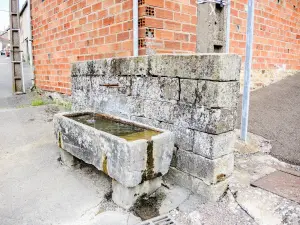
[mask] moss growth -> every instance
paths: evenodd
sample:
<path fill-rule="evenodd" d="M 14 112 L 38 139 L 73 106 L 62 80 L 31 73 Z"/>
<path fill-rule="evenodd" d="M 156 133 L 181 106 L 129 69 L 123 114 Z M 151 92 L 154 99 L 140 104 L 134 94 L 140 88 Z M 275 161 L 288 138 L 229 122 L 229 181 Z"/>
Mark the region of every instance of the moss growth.
<path fill-rule="evenodd" d="M 58 144 L 59 148 L 62 148 L 62 136 L 60 131 L 58 134 Z"/>
<path fill-rule="evenodd" d="M 143 181 L 144 181 L 154 178 L 155 176 L 153 169 L 154 169 L 154 165 L 153 150 L 153 141 L 151 140 L 152 141 L 148 141 L 147 152 L 147 167 L 143 174 L 142 182 Z"/>
<path fill-rule="evenodd" d="M 155 217 L 159 216 L 159 209 L 163 200 L 167 197 L 166 196 L 164 193 L 155 193 L 150 196 L 148 196 L 145 194 L 141 195 L 136 201 L 134 205 L 131 209 L 135 215 L 139 217 L 143 220 L 147 220 L 152 218 Z"/>
<path fill-rule="evenodd" d="M 144 58 L 142 57 L 135 57 L 134 60 L 135 63 L 140 63 L 144 62 Z"/>
<path fill-rule="evenodd" d="M 61 101 L 57 99 L 55 99 L 54 102 L 56 105 L 61 106 L 68 111 L 71 111 L 72 105 L 72 103 L 67 101 Z"/>
<path fill-rule="evenodd" d="M 17 106 L 18 109 L 25 108 L 29 106 L 30 105 L 21 105 Z"/>
<path fill-rule="evenodd" d="M 87 75 L 92 76 L 94 76 L 96 71 L 95 70 L 95 62 L 93 61 L 88 61 L 87 64 Z"/>
<path fill-rule="evenodd" d="M 102 169 L 104 173 L 108 175 L 107 161 L 107 157 L 105 154 L 104 157 Z"/>
<path fill-rule="evenodd" d="M 45 102 L 41 99 L 40 98 L 32 100 L 31 105 L 32 106 L 38 106 L 45 105 Z"/>
<path fill-rule="evenodd" d="M 68 110 L 71 110 L 72 108 L 72 103 L 68 102 L 65 102 L 63 105 L 64 108 Z"/>

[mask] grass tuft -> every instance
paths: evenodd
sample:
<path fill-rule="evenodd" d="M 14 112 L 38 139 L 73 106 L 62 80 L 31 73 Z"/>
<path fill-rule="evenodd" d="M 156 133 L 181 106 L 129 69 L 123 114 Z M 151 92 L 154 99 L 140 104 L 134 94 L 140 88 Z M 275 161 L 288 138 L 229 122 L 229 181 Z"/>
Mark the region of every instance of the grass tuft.
<path fill-rule="evenodd" d="M 45 102 L 41 99 L 34 99 L 36 100 L 32 100 L 31 105 L 34 106 L 40 106 L 45 104 Z"/>

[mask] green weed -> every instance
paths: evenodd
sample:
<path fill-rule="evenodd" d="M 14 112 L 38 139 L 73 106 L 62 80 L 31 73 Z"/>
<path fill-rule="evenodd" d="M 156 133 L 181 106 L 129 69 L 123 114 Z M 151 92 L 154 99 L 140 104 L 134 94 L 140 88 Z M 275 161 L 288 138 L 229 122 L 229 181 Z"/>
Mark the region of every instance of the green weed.
<path fill-rule="evenodd" d="M 40 106 L 45 104 L 45 102 L 41 99 L 34 99 L 33 101 L 32 99 L 31 106 Z"/>

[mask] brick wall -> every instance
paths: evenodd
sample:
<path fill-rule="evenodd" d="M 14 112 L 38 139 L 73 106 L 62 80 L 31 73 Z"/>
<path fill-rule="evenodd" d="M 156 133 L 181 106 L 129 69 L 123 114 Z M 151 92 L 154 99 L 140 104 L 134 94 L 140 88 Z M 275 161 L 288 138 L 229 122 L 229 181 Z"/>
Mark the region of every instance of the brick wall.
<path fill-rule="evenodd" d="M 32 0 L 33 52 L 37 86 L 45 90 L 62 92 L 70 94 L 70 63 L 87 60 L 132 55 L 133 34 L 132 29 L 132 0 Z M 296 0 L 256 0 L 254 53 L 252 83 L 254 87 L 263 86 L 294 73 L 300 69 L 300 25 L 299 21 L 300 15 L 300 2 Z M 196 35 L 197 13 L 196 0 L 139 0 L 139 55 L 170 53 L 191 53 L 196 51 Z M 230 53 L 236 53 L 245 57 L 247 7 L 247 0 L 232 0 Z"/>
<path fill-rule="evenodd" d="M 132 29 L 132 0 L 32 0 L 32 18 L 35 74 L 36 76 L 36 85 L 44 90 L 60 92 L 70 94 L 70 63 L 79 61 L 132 55 L 132 39 L 133 34 Z M 172 53 L 195 52 L 196 30 L 196 1 L 184 0 L 171 1 L 165 0 L 139 0 L 139 8 L 140 54 Z"/>
<path fill-rule="evenodd" d="M 141 55 L 148 55 L 164 53 L 185 53 L 190 52 L 194 53 L 196 50 L 196 36 L 197 14 L 197 6 L 195 0 L 139 0 L 139 33 L 140 39 L 139 43 Z"/>
<path fill-rule="evenodd" d="M 96 59 L 120 56 L 132 56 L 132 0 L 66 0 L 32 0 L 32 6 L 33 46 L 34 61 L 37 86 L 45 90 L 61 92 L 71 94 L 70 73 L 71 63 L 77 61 Z"/>
<path fill-rule="evenodd" d="M 254 43 L 253 50 L 253 63 L 252 86 L 254 88 L 267 85 L 272 82 L 279 80 L 288 75 L 300 70 L 300 0 L 256 0 L 255 9 Z M 246 38 L 247 16 L 247 0 L 232 0 L 231 17 L 230 52 L 238 54 L 242 56 L 244 61 L 245 54 Z"/>

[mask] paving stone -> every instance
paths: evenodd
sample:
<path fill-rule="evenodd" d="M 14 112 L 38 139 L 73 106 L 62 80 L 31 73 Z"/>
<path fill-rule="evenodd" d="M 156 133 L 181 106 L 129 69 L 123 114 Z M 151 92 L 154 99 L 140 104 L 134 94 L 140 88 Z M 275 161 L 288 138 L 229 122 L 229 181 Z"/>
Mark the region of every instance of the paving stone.
<path fill-rule="evenodd" d="M 159 211 L 160 215 L 164 215 L 168 213 L 172 210 L 177 208 L 182 203 L 191 195 L 191 191 L 187 189 L 180 187 L 176 185 L 168 185 L 167 183 L 168 187 L 169 188 L 162 187 L 157 190 L 158 196 L 161 192 L 164 196 L 166 196 L 163 200 L 160 205 Z"/>
<path fill-rule="evenodd" d="M 129 213 L 113 211 L 106 211 L 99 214 L 93 219 L 89 222 L 84 225 L 100 225 L 98 224 L 105 225 L 135 225 L 141 222 L 141 219 Z"/>

